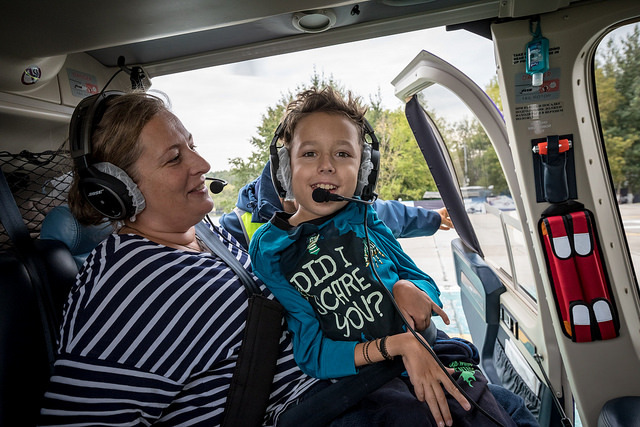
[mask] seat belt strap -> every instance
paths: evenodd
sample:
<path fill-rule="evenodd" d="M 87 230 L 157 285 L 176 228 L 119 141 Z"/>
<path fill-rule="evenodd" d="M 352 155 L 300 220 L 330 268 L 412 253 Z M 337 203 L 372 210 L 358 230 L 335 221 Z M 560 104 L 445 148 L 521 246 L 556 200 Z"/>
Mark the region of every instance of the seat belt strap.
<path fill-rule="evenodd" d="M 283 308 L 278 301 L 264 297 L 253 278 L 214 233 L 203 221 L 196 225 L 196 232 L 213 253 L 218 256 L 236 273 L 243 284 L 248 295 L 249 306 L 243 339 L 232 378 L 225 408 L 223 426 L 262 426 L 270 394 L 279 352 L 279 343 L 282 333 L 282 320 Z"/>
<path fill-rule="evenodd" d="M 223 260 L 237 275 L 243 284 L 249 297 L 254 294 L 261 294 L 261 291 L 250 274 L 231 253 L 228 248 L 227 248 L 207 225 L 207 224 L 201 221 L 201 222 L 195 225 L 196 233 L 207 245 L 212 252 Z"/>

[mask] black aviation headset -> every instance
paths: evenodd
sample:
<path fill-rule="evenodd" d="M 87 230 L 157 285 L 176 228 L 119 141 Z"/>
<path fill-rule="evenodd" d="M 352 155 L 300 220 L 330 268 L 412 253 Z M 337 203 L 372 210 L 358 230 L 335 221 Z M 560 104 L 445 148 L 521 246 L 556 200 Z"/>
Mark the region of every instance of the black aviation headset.
<path fill-rule="evenodd" d="M 100 121 L 110 100 L 125 93 L 120 91 L 105 91 L 85 98 L 75 108 L 70 124 L 69 136 L 71 152 L 79 177 L 79 189 L 81 193 L 98 212 L 113 220 L 120 220 L 134 216 L 145 208 L 144 199 L 137 186 L 127 174 L 115 165 L 105 162 L 95 163 L 92 158 L 92 150 L 91 139 L 96 126 Z"/>
<path fill-rule="evenodd" d="M 379 170 L 380 159 L 379 142 L 370 123 L 364 118 L 365 144 L 369 144 L 371 149 L 371 158 L 372 168 L 367 177 L 366 183 L 360 192 L 355 196 L 360 196 L 363 201 L 372 201 L 377 195 L 375 192 Z M 287 150 L 282 144 L 278 146 L 278 142 L 283 136 L 284 122 L 281 122 L 276 129 L 274 136 L 270 144 L 270 151 L 271 175 L 274 186 L 278 194 L 282 199 L 286 198 L 287 192 L 286 188 L 277 176 L 280 168 L 280 161 L 279 150 Z M 367 135 L 371 141 L 365 140 Z M 361 166 L 361 174 L 362 172 L 362 164 Z"/>

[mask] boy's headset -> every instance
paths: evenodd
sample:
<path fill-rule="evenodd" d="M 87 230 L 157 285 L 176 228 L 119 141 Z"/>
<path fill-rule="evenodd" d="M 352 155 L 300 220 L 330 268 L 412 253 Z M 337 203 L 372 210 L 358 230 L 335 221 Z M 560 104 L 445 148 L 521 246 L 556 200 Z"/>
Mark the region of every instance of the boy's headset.
<path fill-rule="evenodd" d="M 377 197 L 375 191 L 379 170 L 380 159 L 379 142 L 370 123 L 364 118 L 364 128 L 365 136 L 369 136 L 370 142 L 365 139 L 365 143 L 370 145 L 371 160 L 372 167 L 366 179 L 366 183 L 360 192 L 356 191 L 363 201 L 370 201 Z M 286 199 L 287 191 L 286 186 L 282 183 L 278 175 L 280 168 L 280 150 L 287 150 L 282 145 L 278 146 L 278 142 L 283 136 L 283 122 L 281 122 L 276 129 L 274 136 L 270 144 L 270 152 L 271 174 L 273 184 L 278 194 L 282 199 Z M 364 171 L 361 163 L 360 175 Z M 345 200 L 350 199 L 345 197 Z"/>
<path fill-rule="evenodd" d="M 145 205 L 144 198 L 137 186 L 133 181 L 123 170 L 112 164 L 107 162 L 94 163 L 91 155 L 92 151 L 91 140 L 95 128 L 100 121 L 106 109 L 109 100 L 124 94 L 124 92 L 116 91 L 105 91 L 85 98 L 75 108 L 70 124 L 69 135 L 71 152 L 79 177 L 79 189 L 83 197 L 100 213 L 113 220 L 120 220 L 133 217 L 144 209 Z"/>

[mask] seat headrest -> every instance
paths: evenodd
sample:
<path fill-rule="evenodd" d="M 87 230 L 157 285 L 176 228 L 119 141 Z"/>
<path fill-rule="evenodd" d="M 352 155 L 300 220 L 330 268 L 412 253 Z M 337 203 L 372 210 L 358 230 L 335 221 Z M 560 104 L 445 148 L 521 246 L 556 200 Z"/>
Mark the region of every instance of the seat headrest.
<path fill-rule="evenodd" d="M 95 226 L 85 226 L 80 224 L 70 211 L 68 205 L 61 205 L 52 209 L 46 216 L 42 223 L 40 238 L 45 239 L 59 240 L 65 244 L 73 256 L 79 269 L 89 254 L 98 244 L 112 233 L 111 223 L 107 223 Z"/>

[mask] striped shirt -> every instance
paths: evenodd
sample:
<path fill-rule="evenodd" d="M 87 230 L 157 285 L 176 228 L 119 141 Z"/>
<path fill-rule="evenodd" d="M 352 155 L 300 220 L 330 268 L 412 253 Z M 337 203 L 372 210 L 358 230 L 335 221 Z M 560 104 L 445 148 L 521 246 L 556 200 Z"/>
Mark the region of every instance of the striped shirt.
<path fill-rule="evenodd" d="M 222 421 L 225 402 L 243 336 L 248 305 L 244 287 L 233 271 L 215 255 L 178 250 L 154 243 L 139 236 L 114 234 L 99 245 L 88 258 L 67 301 L 54 370 L 41 413 L 41 425 L 219 425 Z M 265 421 L 265 425 L 272 425 L 280 412 L 317 381 L 303 374 L 294 362 L 290 337 L 284 331 L 280 341 L 280 353 Z M 227 232 L 215 227 L 216 231 L 234 256 L 251 272 L 250 262 L 247 254 Z M 262 290 L 266 288 L 256 279 Z"/>

